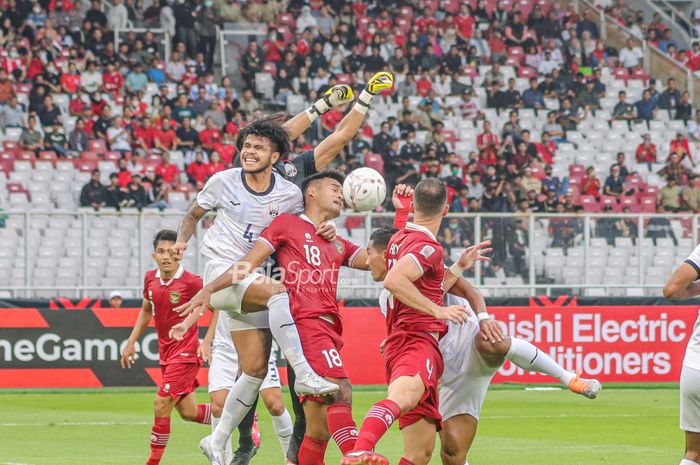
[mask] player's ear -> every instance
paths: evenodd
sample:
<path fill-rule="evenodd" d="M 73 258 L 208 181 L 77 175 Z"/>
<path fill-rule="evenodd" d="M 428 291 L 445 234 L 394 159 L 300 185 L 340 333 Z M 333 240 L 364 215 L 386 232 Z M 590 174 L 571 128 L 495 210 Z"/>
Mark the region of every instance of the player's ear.
<path fill-rule="evenodd" d="M 443 211 L 442 216 L 444 217 L 448 214 L 449 210 L 449 204 L 446 204 Z"/>
<path fill-rule="evenodd" d="M 276 151 L 272 153 L 271 159 L 271 163 L 274 164 L 279 160 L 281 155 L 280 152 Z"/>

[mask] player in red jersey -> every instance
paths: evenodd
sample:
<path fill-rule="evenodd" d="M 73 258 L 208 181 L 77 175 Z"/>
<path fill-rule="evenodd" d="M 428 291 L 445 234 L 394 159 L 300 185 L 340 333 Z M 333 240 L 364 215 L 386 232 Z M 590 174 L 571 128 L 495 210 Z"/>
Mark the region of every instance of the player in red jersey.
<path fill-rule="evenodd" d="M 212 293 L 245 278 L 250 272 L 265 263 L 271 255 L 275 254 L 282 281 L 289 295 L 292 313 L 307 360 L 316 373 L 340 387 L 339 391 L 328 397 L 305 396 L 302 400 L 307 423 L 305 435 L 298 454 L 298 465 L 322 465 L 328 442 L 332 437 L 344 454 L 352 450 L 358 433 L 351 412 L 352 388 L 340 354 L 342 346 L 342 322 L 337 303 L 337 287 L 339 268 L 343 266 L 367 270 L 367 251 L 340 237 L 328 242 L 316 233 L 318 225 L 338 217 L 344 205 L 342 190 L 344 175 L 334 171 L 324 171 L 306 178 L 302 186 L 305 206 L 304 213 L 299 216 L 288 214 L 279 215 L 262 231 L 250 252 L 217 279 L 205 287 L 203 294 Z M 192 304 L 200 306 L 202 302 L 195 298 Z"/>
<path fill-rule="evenodd" d="M 210 360 L 210 354 L 200 350 L 197 327 L 193 324 L 179 342 L 169 337 L 170 328 L 185 318 L 172 310 L 181 303 L 188 300 L 202 288 L 202 279 L 184 269 L 179 262 L 172 259 L 169 250 L 176 240 L 177 232 L 168 230 L 160 230 L 155 237 L 153 258 L 159 268 L 146 273 L 144 281 L 143 304 L 134 328 L 122 353 L 121 360 L 122 368 L 130 368 L 134 363 L 136 351 L 135 344 L 154 317 L 157 332 L 162 380 L 157 393 L 154 407 L 155 421 L 151 432 L 150 455 L 146 465 L 158 465 L 170 437 L 170 415 L 174 407 L 184 420 L 205 424 L 211 424 L 211 404 L 197 404 L 195 391 L 198 386 L 197 375 L 203 359 Z M 211 337 L 216 326 L 216 312 L 215 310 L 208 332 Z"/>
<path fill-rule="evenodd" d="M 343 457 L 341 464 L 389 465 L 387 459 L 373 451 L 379 440 L 398 418 L 404 441 L 404 454 L 398 465 L 427 465 L 434 449 L 436 432 L 441 428 L 441 418 L 438 408 L 438 383 L 443 370 L 443 361 L 437 341 L 446 331 L 446 320 L 462 324 L 467 318 L 467 309 L 462 305 L 443 307 L 443 291 L 444 269 L 442 246 L 435 238 L 444 215 L 448 212 L 446 187 L 442 181 L 429 177 L 417 184 L 414 195 L 414 221 L 393 236 L 388 245 L 387 262 L 388 272 L 383 285 L 390 293 L 387 320 L 388 335 L 385 344 L 384 352 L 388 390 L 388 398 L 377 403 L 370 409 L 362 425 L 354 450 Z"/>

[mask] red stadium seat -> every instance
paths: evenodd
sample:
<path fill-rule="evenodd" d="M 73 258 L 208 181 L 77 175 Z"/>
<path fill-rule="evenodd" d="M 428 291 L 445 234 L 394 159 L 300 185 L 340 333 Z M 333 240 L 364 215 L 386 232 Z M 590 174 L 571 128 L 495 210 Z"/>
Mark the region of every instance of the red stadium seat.
<path fill-rule="evenodd" d="M 569 166 L 569 172 L 571 177 L 576 177 L 581 178 L 585 176 L 585 168 L 583 165 L 573 164 Z"/>
<path fill-rule="evenodd" d="M 81 159 L 85 161 L 96 161 L 100 159 L 100 158 L 98 153 L 94 151 L 87 151 L 81 153 Z"/>
<path fill-rule="evenodd" d="M 477 67 L 469 66 L 463 66 L 462 71 L 464 76 L 469 77 L 473 79 L 479 76 L 478 68 Z"/>
<path fill-rule="evenodd" d="M 18 160 L 25 160 L 33 162 L 36 160 L 36 156 L 34 152 L 25 150 L 24 151 L 20 151 L 16 153 L 15 158 Z"/>
<path fill-rule="evenodd" d="M 631 196 L 626 196 L 621 198 L 620 203 L 623 209 L 626 207 L 630 209 L 632 213 L 637 213 L 639 212 L 641 208 L 635 197 Z"/>
<path fill-rule="evenodd" d="M 404 18 L 399 18 L 396 20 L 396 24 L 399 29 L 403 34 L 407 34 L 410 30 L 412 26 L 412 23 L 408 20 Z"/>
<path fill-rule="evenodd" d="M 404 19 L 410 23 L 412 22 L 414 13 L 413 12 L 413 8 L 409 6 L 404 6 L 400 8 L 400 18 Z"/>
<path fill-rule="evenodd" d="M 26 190 L 22 184 L 17 182 L 8 182 L 6 186 L 8 192 L 22 192 L 26 193 Z"/>
<path fill-rule="evenodd" d="M 657 200 L 656 196 L 648 196 L 648 195 L 641 198 L 640 205 L 640 211 L 643 213 L 656 213 L 656 206 Z"/>
<path fill-rule="evenodd" d="M 90 140 L 88 143 L 88 151 L 91 152 L 97 152 L 100 154 L 102 154 L 107 151 L 107 148 L 104 140 L 100 139 L 93 139 L 95 140 Z"/>
<path fill-rule="evenodd" d="M 595 213 L 600 211 L 600 204 L 596 201 L 595 197 L 587 195 L 582 195 L 580 199 L 581 201 L 581 205 L 586 212 L 590 212 Z"/>
<path fill-rule="evenodd" d="M 621 79 L 625 81 L 625 82 L 630 79 L 630 75 L 627 69 L 622 67 L 616 67 L 614 70 L 614 77 L 617 79 Z"/>
<path fill-rule="evenodd" d="M 645 86 L 651 77 L 644 69 L 638 68 L 633 70 L 631 78 L 632 79 L 644 80 Z"/>
<path fill-rule="evenodd" d="M 109 161 L 115 161 L 115 162 L 122 158 L 122 154 L 119 152 L 112 151 L 108 151 L 104 153 L 104 160 Z"/>
<path fill-rule="evenodd" d="M 29 94 L 31 91 L 32 85 L 30 84 L 17 84 L 15 87 L 18 94 Z"/>
<path fill-rule="evenodd" d="M 19 151 L 19 143 L 16 141 L 3 141 L 3 148 L 5 152 L 8 152 L 15 153 Z"/>
<path fill-rule="evenodd" d="M 367 30 L 369 26 L 369 25 L 372 21 L 370 18 L 362 16 L 357 18 L 357 24 L 358 32 L 363 32 Z"/>
<path fill-rule="evenodd" d="M 644 192 L 644 195 L 648 196 L 652 196 L 656 197 L 657 196 L 659 191 L 659 187 L 650 185 L 648 186 L 647 186 Z"/>
<path fill-rule="evenodd" d="M 522 78 L 525 78 L 529 79 L 533 77 L 537 77 L 538 75 L 537 71 L 534 69 L 530 67 L 526 66 L 522 66 L 518 68 L 518 76 Z"/>
<path fill-rule="evenodd" d="M 74 162 L 74 167 L 82 172 L 90 172 L 97 168 L 97 162 L 92 160 L 88 160 L 76 159 Z"/>
<path fill-rule="evenodd" d="M 271 62 L 265 62 L 263 66 L 263 72 L 266 72 L 270 74 L 274 77 L 277 75 L 277 72 L 275 63 Z"/>
<path fill-rule="evenodd" d="M 580 205 L 581 196 L 580 193 L 580 189 L 578 185 L 573 185 L 570 183 L 568 188 L 567 190 L 567 194 L 571 196 L 572 203 L 575 205 Z"/>
<path fill-rule="evenodd" d="M 616 198 L 611 196 L 601 196 L 600 200 L 600 204 L 604 207 L 612 207 L 612 212 L 616 212 L 620 211 L 620 206 L 618 203 Z"/>
<path fill-rule="evenodd" d="M 46 160 L 54 162 L 54 164 L 57 159 L 57 154 L 53 151 L 41 151 L 38 158 L 41 160 Z"/>

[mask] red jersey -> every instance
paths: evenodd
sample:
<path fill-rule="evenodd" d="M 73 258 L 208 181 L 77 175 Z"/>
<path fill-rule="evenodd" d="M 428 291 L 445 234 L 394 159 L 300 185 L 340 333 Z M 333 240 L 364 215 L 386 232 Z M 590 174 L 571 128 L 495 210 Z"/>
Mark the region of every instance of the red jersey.
<path fill-rule="evenodd" d="M 284 213 L 274 219 L 270 225 L 257 238 L 276 253 L 277 262 L 284 271 L 284 283 L 289 293 L 292 312 L 295 318 L 309 318 L 325 315 L 333 315 L 340 318 L 337 300 L 338 273 L 341 266 L 350 266 L 361 249 L 354 244 L 338 236 L 331 242 L 320 237 L 316 232 L 316 227 L 310 219 L 304 215 L 299 216 Z"/>
<path fill-rule="evenodd" d="M 154 144 L 154 140 L 156 135 L 156 129 L 152 126 L 147 128 L 143 126 L 136 126 L 133 131 L 134 139 L 133 147 L 140 147 L 139 139 L 143 140 L 145 148 L 149 149 L 153 148 Z"/>
<path fill-rule="evenodd" d="M 155 173 L 162 176 L 163 182 L 172 183 L 176 181 L 176 178 L 179 174 L 179 170 L 177 166 L 173 164 L 164 165 L 166 164 L 161 164 L 156 168 Z"/>
<path fill-rule="evenodd" d="M 457 16 L 455 19 L 459 36 L 463 39 L 467 39 L 472 37 L 473 33 L 473 29 L 475 22 L 474 16 Z"/>
<path fill-rule="evenodd" d="M 208 149 L 212 149 L 215 144 L 220 142 L 222 137 L 221 132 L 217 129 L 205 129 L 199 133 L 200 141 L 203 147 Z"/>
<path fill-rule="evenodd" d="M 428 94 L 432 89 L 432 82 L 428 79 L 422 79 L 422 78 L 417 81 L 416 82 L 416 86 L 418 95 L 423 96 L 427 96 Z"/>
<path fill-rule="evenodd" d="M 81 81 L 80 75 L 74 74 L 76 75 L 67 74 L 63 74 L 60 79 L 60 83 L 68 92 L 72 94 L 76 92 L 79 87 L 80 87 Z"/>
<path fill-rule="evenodd" d="M 226 169 L 226 166 L 221 162 L 215 163 L 211 163 L 211 162 L 206 165 L 207 169 L 207 176 L 211 176 L 217 173 Z"/>
<path fill-rule="evenodd" d="M 203 185 L 207 178 L 209 174 L 209 164 L 203 163 L 193 162 L 188 165 L 186 172 L 193 180 Z"/>
<path fill-rule="evenodd" d="M 443 292 L 444 269 L 443 248 L 427 228 L 408 222 L 406 227 L 395 234 L 390 240 L 387 247 L 387 268 L 389 269 L 402 257 L 409 256 L 418 268 L 422 270 L 424 274 L 413 283 L 423 295 L 438 305 L 443 306 Z M 392 331 L 405 331 L 412 332 L 419 331 L 444 333 L 447 328 L 445 322 L 411 308 L 390 295 L 387 316 L 387 334 L 391 335 Z"/>
<path fill-rule="evenodd" d="M 236 151 L 236 147 L 232 144 L 228 144 L 216 143 L 213 147 L 219 154 L 223 163 L 227 166 L 231 164 L 234 158 Z"/>
<path fill-rule="evenodd" d="M 151 270 L 145 274 L 143 298 L 150 301 L 158 337 L 160 360 L 161 365 L 177 363 L 194 363 L 198 362 L 197 351 L 199 344 L 197 325 L 193 325 L 187 332 L 182 341 L 176 341 L 169 336 L 170 329 L 175 325 L 183 321 L 185 317 L 171 310 L 190 300 L 203 286 L 201 277 L 188 272 L 181 265 L 173 278 L 167 282 L 160 279 L 160 270 Z"/>
<path fill-rule="evenodd" d="M 111 74 L 104 72 L 103 75 L 103 85 L 105 89 L 108 93 L 116 94 L 120 92 L 124 84 L 124 79 L 122 75 L 118 72 Z"/>
<path fill-rule="evenodd" d="M 322 114 L 321 119 L 324 125 L 333 131 L 343 118 L 344 116 L 342 112 L 332 109 L 323 115 Z"/>
<path fill-rule="evenodd" d="M 155 134 L 155 138 L 168 150 L 174 147 L 177 136 L 173 128 L 166 131 L 162 130 L 156 130 Z"/>

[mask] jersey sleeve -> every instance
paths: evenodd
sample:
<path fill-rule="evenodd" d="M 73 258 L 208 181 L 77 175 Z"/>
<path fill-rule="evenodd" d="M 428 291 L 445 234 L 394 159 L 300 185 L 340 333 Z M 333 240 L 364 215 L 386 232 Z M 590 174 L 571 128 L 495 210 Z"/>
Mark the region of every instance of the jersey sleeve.
<path fill-rule="evenodd" d="M 409 256 L 422 274 L 434 273 L 439 269 L 444 267 L 442 249 L 439 250 L 440 245 L 434 242 L 422 241 L 417 241 L 407 248 L 404 256 Z"/>
<path fill-rule="evenodd" d="M 142 296 L 144 300 L 148 300 L 148 286 L 149 278 L 148 280 L 148 275 L 147 273 L 144 277 L 143 290 Z"/>
<path fill-rule="evenodd" d="M 688 258 L 683 262 L 688 264 L 693 267 L 698 275 L 698 278 L 700 278 L 700 245 L 698 245 L 691 253 Z"/>
<path fill-rule="evenodd" d="M 212 210 L 218 206 L 223 182 L 223 176 L 216 174 L 206 182 L 204 187 L 197 195 L 197 204 L 206 210 Z"/>
<path fill-rule="evenodd" d="M 284 214 L 277 217 L 262 231 L 258 237 L 258 241 L 263 243 L 270 248 L 271 251 L 276 252 L 286 241 L 286 239 L 292 227 L 289 215 Z"/>
<path fill-rule="evenodd" d="M 342 265 L 345 266 L 351 267 L 355 259 L 359 253 L 362 249 L 355 244 L 343 238 L 340 237 L 336 238 L 343 243 L 344 247 L 344 255 Z"/>

